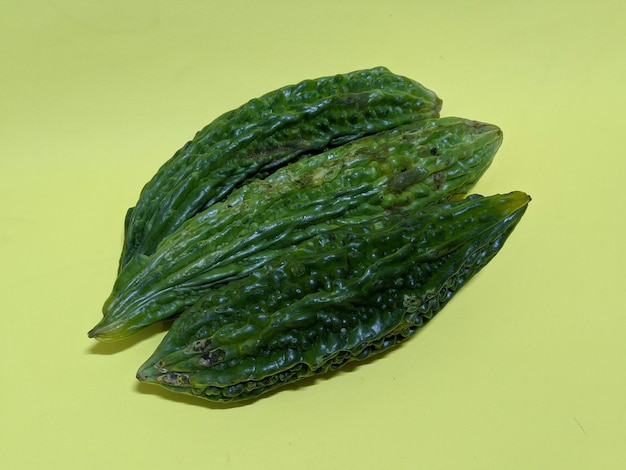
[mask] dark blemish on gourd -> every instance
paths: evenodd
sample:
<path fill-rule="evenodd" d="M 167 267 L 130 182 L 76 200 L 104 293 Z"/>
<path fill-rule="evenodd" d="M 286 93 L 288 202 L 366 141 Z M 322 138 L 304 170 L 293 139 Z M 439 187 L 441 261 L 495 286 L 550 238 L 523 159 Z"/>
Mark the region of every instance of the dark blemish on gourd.
<path fill-rule="evenodd" d="M 211 366 L 223 360 L 224 360 L 226 354 L 224 350 L 219 348 L 211 351 L 201 356 L 199 361 L 200 365 L 205 366 Z"/>
<path fill-rule="evenodd" d="M 439 190 L 443 184 L 446 180 L 446 176 L 445 172 L 441 171 L 440 171 L 433 173 L 433 183 L 436 190 Z"/>
<path fill-rule="evenodd" d="M 201 353 L 207 351 L 211 346 L 211 342 L 210 338 L 204 338 L 195 341 L 190 344 L 186 349 L 187 352 L 191 354 L 197 353 Z"/>
<path fill-rule="evenodd" d="M 418 167 L 404 170 L 394 176 L 390 183 L 390 189 L 392 192 L 397 194 L 402 192 L 408 187 L 424 179 L 428 174 L 428 170 L 423 167 Z"/>
<path fill-rule="evenodd" d="M 165 385 L 181 387 L 186 387 L 190 386 L 190 380 L 188 375 L 179 373 L 171 372 L 173 373 L 169 373 L 161 375 L 156 378 L 157 382 L 161 383 Z"/>

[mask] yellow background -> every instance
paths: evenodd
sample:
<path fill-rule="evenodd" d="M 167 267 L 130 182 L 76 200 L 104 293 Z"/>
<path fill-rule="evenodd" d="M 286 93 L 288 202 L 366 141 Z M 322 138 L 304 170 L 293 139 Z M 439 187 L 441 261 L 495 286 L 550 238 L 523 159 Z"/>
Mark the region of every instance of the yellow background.
<path fill-rule="evenodd" d="M 6 0 L 0 3 L 0 398 L 0 467 L 7 469 L 201 468 L 222 469 L 626 469 L 626 370 L 625 239 L 626 123 L 626 5 L 625 1 L 507 0 L 479 1 L 320 0 L 312 1 Z M 524 218 L 496 259 L 466 286 L 425 330 L 384 357 L 297 388 L 290 388 L 245 406 L 216 406 L 135 382 L 134 373 L 166 332 L 157 326 L 122 344 L 98 344 L 85 334 L 95 324 L 113 282 L 121 245 L 123 216 L 145 182 L 194 133 L 217 116 L 265 92 L 298 81 L 382 64 L 435 90 L 444 101 L 442 113 L 496 123 L 506 137 L 493 165 L 474 190 L 484 194 L 524 190 L 534 198 Z"/>

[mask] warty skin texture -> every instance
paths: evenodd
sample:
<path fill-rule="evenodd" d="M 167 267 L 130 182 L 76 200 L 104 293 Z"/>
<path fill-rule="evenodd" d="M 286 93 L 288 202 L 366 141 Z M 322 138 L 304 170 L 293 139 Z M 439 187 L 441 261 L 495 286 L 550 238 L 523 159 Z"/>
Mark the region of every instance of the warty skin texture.
<path fill-rule="evenodd" d="M 291 254 L 276 259 L 247 277 L 218 287 L 206 295 L 177 318 L 163 341 L 137 374 L 139 380 L 156 384 L 176 392 L 198 396 L 213 401 L 236 401 L 250 399 L 298 380 L 336 369 L 351 361 L 360 360 L 383 351 L 410 337 L 444 307 L 456 292 L 497 254 L 523 215 L 530 199 L 524 192 L 489 197 L 471 196 L 464 200 L 430 206 L 417 214 L 384 216 L 322 234 L 303 242 Z"/>
<path fill-rule="evenodd" d="M 488 168 L 502 140 L 502 133 L 496 126 L 454 117 L 427 120 L 362 138 L 318 155 L 294 162 L 263 179 L 250 182 L 232 193 L 225 201 L 217 203 L 188 221 L 162 241 L 154 255 L 136 257 L 120 272 L 112 291 L 103 308 L 104 318 L 90 331 L 89 336 L 105 341 L 122 339 L 149 325 L 179 313 L 216 285 L 248 274 L 291 248 L 293 244 L 342 225 L 359 222 L 391 210 L 412 212 L 439 200 L 457 197 L 467 192 Z"/>
<path fill-rule="evenodd" d="M 383 66 L 333 76 L 307 80 L 272 91 L 220 116 L 200 131 L 165 163 L 144 187 L 134 208 L 129 209 L 125 222 L 125 239 L 119 266 L 119 271 L 136 255 L 151 255 L 166 236 L 172 233 L 187 220 L 216 202 L 222 200 L 237 186 L 258 174 L 265 174 L 301 156 L 318 153 L 327 148 L 344 144 L 360 137 L 424 119 L 439 116 L 441 101 L 434 93 L 413 80 L 394 74 Z"/>

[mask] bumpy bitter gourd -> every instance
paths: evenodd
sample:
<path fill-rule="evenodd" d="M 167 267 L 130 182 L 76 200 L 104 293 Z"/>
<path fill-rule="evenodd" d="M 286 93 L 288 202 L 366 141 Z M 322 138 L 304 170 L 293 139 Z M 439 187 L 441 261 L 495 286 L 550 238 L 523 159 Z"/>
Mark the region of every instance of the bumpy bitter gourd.
<path fill-rule="evenodd" d="M 142 190 L 136 206 L 128 211 L 125 223 L 125 239 L 120 262 L 120 271 L 136 254 L 151 255 L 162 240 L 186 221 L 215 202 L 222 199 L 247 178 L 289 162 L 299 156 L 318 152 L 326 148 L 343 144 L 362 136 L 426 118 L 438 117 L 442 101 L 432 92 L 413 80 L 394 74 L 383 66 L 334 76 L 307 80 L 268 93 L 220 116 L 200 131 L 168 161 L 164 164 Z"/>
<path fill-rule="evenodd" d="M 229 401 L 249 399 L 300 379 L 336 369 L 351 361 L 360 360 L 389 348 L 409 337 L 437 313 L 464 284 L 493 258 L 521 218 L 530 199 L 524 192 L 486 197 L 471 196 L 464 200 L 432 205 L 418 212 L 386 215 L 324 233 L 304 241 L 290 254 L 277 258 L 244 278 L 216 287 L 178 317 L 155 352 L 138 371 L 137 378 L 182 393 L 199 396 L 214 401 Z"/>
<path fill-rule="evenodd" d="M 489 166 L 501 142 L 502 134 L 497 126 L 451 117 L 430 119 L 358 139 L 315 156 L 299 160 L 276 171 L 264 179 L 255 180 L 234 191 L 225 201 L 214 204 L 188 221 L 163 241 L 152 256 L 138 255 L 122 270 L 104 307 L 104 317 L 89 335 L 101 340 L 119 340 L 153 323 L 175 315 L 193 303 L 213 286 L 248 274 L 291 248 L 293 244 L 342 224 L 356 223 L 390 210 L 414 211 L 430 203 L 466 193 Z"/>

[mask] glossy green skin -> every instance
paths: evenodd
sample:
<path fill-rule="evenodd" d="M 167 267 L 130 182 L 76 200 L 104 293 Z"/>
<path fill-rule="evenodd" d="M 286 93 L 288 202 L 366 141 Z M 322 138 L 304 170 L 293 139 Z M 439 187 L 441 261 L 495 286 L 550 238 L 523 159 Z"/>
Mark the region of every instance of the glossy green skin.
<path fill-rule="evenodd" d="M 414 211 L 430 203 L 465 193 L 487 169 L 501 142 L 502 134 L 496 126 L 457 118 L 438 118 L 365 137 L 310 158 L 300 160 L 278 170 L 266 178 L 249 183 L 238 189 L 228 198 L 194 217 L 163 241 L 156 253 L 149 257 L 138 256 L 121 272 L 103 309 L 105 317 L 88 335 L 104 341 L 122 339 L 144 327 L 174 315 L 190 305 L 215 285 L 246 275 L 288 250 L 296 243 L 343 224 L 358 222 L 390 210 Z"/>
<path fill-rule="evenodd" d="M 128 211 L 125 224 L 125 240 L 120 262 L 120 270 L 137 254 L 151 255 L 159 243 L 187 220 L 217 201 L 221 200 L 246 179 L 260 172 L 267 172 L 302 155 L 319 152 L 327 147 L 340 145 L 362 136 L 426 118 L 439 116 L 442 101 L 431 91 L 414 81 L 394 74 L 385 68 L 380 67 L 334 76 L 308 80 L 273 91 L 219 117 L 203 129 L 160 168 L 154 177 L 143 189 L 136 206 Z"/>
<path fill-rule="evenodd" d="M 529 199 L 524 192 L 488 197 L 472 196 L 465 200 L 431 206 L 418 213 L 390 215 L 372 219 L 359 225 L 340 228 L 305 241 L 287 256 L 276 259 L 247 277 L 216 288 L 177 318 L 163 341 L 137 374 L 139 380 L 158 384 L 177 392 L 195 395 L 214 401 L 229 401 L 249 399 L 294 381 L 336 369 L 345 364 L 385 350 L 409 337 L 438 312 L 463 285 L 495 256 L 524 213 Z"/>

